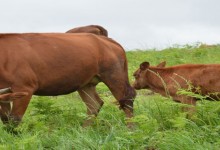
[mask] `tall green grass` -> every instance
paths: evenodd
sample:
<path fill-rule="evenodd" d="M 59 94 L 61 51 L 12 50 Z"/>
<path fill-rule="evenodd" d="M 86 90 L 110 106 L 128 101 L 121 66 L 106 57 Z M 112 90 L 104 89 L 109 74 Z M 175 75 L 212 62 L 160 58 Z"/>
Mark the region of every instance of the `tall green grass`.
<path fill-rule="evenodd" d="M 81 127 L 82 123 L 86 118 L 86 108 L 77 93 L 73 93 L 65 96 L 51 97 L 40 97 L 34 96 L 30 104 L 21 124 L 15 129 L 17 135 L 6 131 L 4 125 L 0 122 L 0 150 L 30 150 L 28 149 L 36 150 L 50 149 L 59 150 L 77 150 L 90 149 L 117 150 L 149 149 L 172 150 L 220 150 L 220 102 L 216 101 L 207 101 L 203 100 L 197 104 L 197 112 L 191 120 L 186 119 L 186 114 L 181 111 L 182 104 L 176 103 L 169 99 L 161 96 L 157 94 L 153 95 L 149 95 L 149 91 L 145 90 L 140 90 L 134 103 L 135 115 L 134 119 L 128 120 L 135 123 L 135 128 L 131 130 L 126 127 L 126 121 L 123 113 L 114 102 L 115 100 L 105 85 L 101 83 L 98 86 L 98 92 L 105 103 L 96 120 L 94 125 L 86 128 Z M 132 83 L 132 75 L 142 61 L 147 61 L 154 65 L 166 60 L 168 66 L 186 63 L 220 63 L 220 46 L 204 47 L 199 48 L 187 45 L 181 48 L 170 48 L 160 51 L 149 50 L 141 51 L 139 50 L 127 52 L 129 64 L 129 75 Z"/>

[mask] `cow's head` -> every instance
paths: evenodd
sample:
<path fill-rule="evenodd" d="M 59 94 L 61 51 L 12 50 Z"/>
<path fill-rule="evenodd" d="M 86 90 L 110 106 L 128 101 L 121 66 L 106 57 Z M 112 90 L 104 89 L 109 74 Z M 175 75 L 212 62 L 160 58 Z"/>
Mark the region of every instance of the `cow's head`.
<path fill-rule="evenodd" d="M 150 72 L 148 69 L 149 69 L 150 65 L 150 63 L 148 62 L 143 62 L 142 64 L 141 62 L 139 69 L 135 71 L 133 75 L 135 79 L 134 84 L 133 82 L 133 87 L 138 90 L 141 89 L 147 89 L 148 87 L 148 79 L 147 77 Z M 160 63 L 155 67 L 160 68 L 164 68 L 166 64 L 166 61 L 164 61 Z"/>

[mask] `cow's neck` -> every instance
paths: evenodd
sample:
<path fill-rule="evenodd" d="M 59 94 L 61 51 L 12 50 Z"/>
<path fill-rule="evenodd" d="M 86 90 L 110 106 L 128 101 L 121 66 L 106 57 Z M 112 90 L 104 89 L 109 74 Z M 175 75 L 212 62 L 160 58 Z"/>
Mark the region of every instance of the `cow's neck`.
<path fill-rule="evenodd" d="M 147 76 L 149 85 L 148 85 L 152 91 L 157 92 L 155 93 L 159 93 L 165 96 L 166 96 L 170 93 L 167 93 L 166 85 L 167 81 L 166 82 L 167 78 L 167 75 L 168 77 L 171 73 L 172 75 L 172 71 L 171 69 L 159 68 L 153 68 L 153 67 L 148 69 L 149 72 Z"/>

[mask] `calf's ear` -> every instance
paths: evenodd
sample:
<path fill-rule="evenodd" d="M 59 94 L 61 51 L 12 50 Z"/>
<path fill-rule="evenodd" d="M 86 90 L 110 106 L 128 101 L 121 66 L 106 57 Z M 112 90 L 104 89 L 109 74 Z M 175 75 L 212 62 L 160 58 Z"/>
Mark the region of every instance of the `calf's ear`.
<path fill-rule="evenodd" d="M 144 62 L 140 64 L 140 69 L 143 70 L 147 69 L 150 65 L 149 62 Z"/>
<path fill-rule="evenodd" d="M 165 61 L 161 62 L 161 63 L 157 65 L 157 67 L 162 68 L 164 68 L 166 65 L 166 61 Z"/>

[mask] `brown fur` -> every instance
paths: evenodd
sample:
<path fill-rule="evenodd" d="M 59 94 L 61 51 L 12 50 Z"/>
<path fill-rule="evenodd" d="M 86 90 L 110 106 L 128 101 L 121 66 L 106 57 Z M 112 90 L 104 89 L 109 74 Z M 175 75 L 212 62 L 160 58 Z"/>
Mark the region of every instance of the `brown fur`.
<path fill-rule="evenodd" d="M 37 34 L 30 33 L 26 34 L 0 34 L 0 89 L 8 87 L 11 87 L 12 93 L 19 93 L 16 95 L 4 95 L 0 96 L 0 101 L 13 101 L 13 106 L 11 111 L 8 103 L 0 103 L 1 108 L 0 113 L 1 118 L 5 123 L 10 119 L 15 122 L 19 122 L 22 118 L 28 105 L 32 95 L 51 96 L 67 94 L 76 91 L 78 91 L 82 99 L 85 103 L 87 107 L 87 115 L 96 116 L 103 105 L 103 101 L 99 97 L 96 91 L 96 85 L 100 82 L 104 82 L 109 88 L 114 96 L 122 104 L 127 117 L 131 117 L 133 113 L 133 100 L 135 96 L 135 91 L 130 85 L 128 79 L 127 61 L 124 49 L 118 43 L 111 39 L 101 36 L 96 36 L 91 34 L 81 33 L 82 34 L 51 33 Z M 91 120 L 84 121 L 84 126 L 91 124 Z M 126 111 L 128 107 L 130 111 Z M 129 102 L 123 100 L 129 100 Z"/>
<path fill-rule="evenodd" d="M 165 68 L 151 67 L 148 62 L 143 62 L 138 70 L 134 72 L 135 81 L 133 85 L 134 89 L 149 89 L 164 96 L 170 96 L 174 99 L 172 100 L 183 103 L 188 104 L 196 105 L 196 98 L 183 95 L 178 95 L 177 93 L 178 89 L 189 89 L 189 82 L 192 86 L 192 92 L 198 93 L 202 95 L 207 95 L 213 93 L 219 93 L 220 91 L 220 64 L 189 64 L 181 65 L 170 67 Z M 215 99 L 216 97 L 220 97 L 220 94 L 214 95 L 216 96 L 211 95 L 209 96 Z M 196 89 L 199 87 L 199 91 Z"/>
<path fill-rule="evenodd" d="M 100 35 L 108 37 L 108 31 L 104 28 L 102 26 L 96 25 L 87 25 L 89 26 L 85 26 L 74 28 L 72 29 L 67 31 L 66 33 L 94 33 L 92 34 Z"/>

